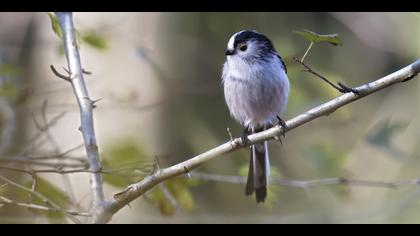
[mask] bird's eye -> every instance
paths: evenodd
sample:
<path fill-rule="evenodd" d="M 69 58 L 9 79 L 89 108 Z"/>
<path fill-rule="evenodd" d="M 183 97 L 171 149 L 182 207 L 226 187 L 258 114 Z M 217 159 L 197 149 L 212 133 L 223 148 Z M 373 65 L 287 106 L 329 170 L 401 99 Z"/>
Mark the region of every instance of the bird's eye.
<path fill-rule="evenodd" d="M 247 49 L 247 45 L 245 44 L 242 45 L 238 48 L 242 51 L 246 51 Z"/>

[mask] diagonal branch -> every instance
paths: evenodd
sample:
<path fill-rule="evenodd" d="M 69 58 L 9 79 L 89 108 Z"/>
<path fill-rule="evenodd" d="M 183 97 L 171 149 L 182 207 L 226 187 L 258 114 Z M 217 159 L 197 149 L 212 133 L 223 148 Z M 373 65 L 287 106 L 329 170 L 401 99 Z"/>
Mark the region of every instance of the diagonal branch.
<path fill-rule="evenodd" d="M 73 16 L 71 12 L 61 12 L 56 13 L 61 29 L 66 57 L 70 74 L 69 79 L 72 85 L 74 93 L 77 99 L 79 107 L 81 119 L 81 124 L 80 129 L 82 133 L 85 145 L 86 152 L 89 165 L 89 170 L 93 172 L 90 179 L 91 189 L 93 197 L 93 202 L 94 210 L 100 209 L 105 203 L 104 197 L 103 182 L 101 174 L 99 172 L 101 168 L 100 158 L 94 129 L 93 114 L 93 102 L 89 96 L 83 75 L 83 71 L 77 43 L 76 40 L 76 35 L 73 23 Z"/>
<path fill-rule="evenodd" d="M 314 108 L 287 121 L 287 129 L 283 130 L 281 126 L 276 126 L 270 129 L 248 136 L 247 146 L 242 143 L 241 138 L 237 138 L 173 166 L 167 168 L 161 169 L 137 183 L 130 185 L 124 191 L 114 195 L 114 200 L 103 209 L 95 220 L 96 223 L 104 223 L 109 222 L 114 214 L 134 200 L 155 186 L 164 181 L 179 175 L 186 174 L 193 169 L 215 158 L 241 148 L 260 142 L 273 139 L 285 132 L 292 130 L 320 117 L 331 114 L 338 109 L 348 104 L 393 85 L 412 79 L 420 72 L 420 59 L 411 64 L 393 73 L 373 82 L 357 87 L 358 94 L 352 93 L 346 93 L 336 98 Z M 335 184 L 337 179 L 333 179 Z"/>

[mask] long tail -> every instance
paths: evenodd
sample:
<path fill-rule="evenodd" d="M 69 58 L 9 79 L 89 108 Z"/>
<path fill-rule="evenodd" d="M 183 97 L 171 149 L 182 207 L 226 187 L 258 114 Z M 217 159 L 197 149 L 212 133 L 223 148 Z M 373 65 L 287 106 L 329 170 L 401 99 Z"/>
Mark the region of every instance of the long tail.
<path fill-rule="evenodd" d="M 251 156 L 249 165 L 249 169 L 248 176 L 245 193 L 246 196 L 253 194 L 255 190 L 256 195 L 256 199 L 257 203 L 264 202 L 267 196 L 268 176 L 269 178 L 270 166 L 268 152 L 267 141 L 256 144 L 251 147 Z"/>

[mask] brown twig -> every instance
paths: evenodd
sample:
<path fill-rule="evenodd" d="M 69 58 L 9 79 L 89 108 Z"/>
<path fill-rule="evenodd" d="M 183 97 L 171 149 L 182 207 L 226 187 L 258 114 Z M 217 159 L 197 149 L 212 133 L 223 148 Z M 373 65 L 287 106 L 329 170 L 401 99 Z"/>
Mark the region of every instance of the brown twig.
<path fill-rule="evenodd" d="M 293 59 L 297 62 L 304 66 L 306 68 L 305 71 L 310 73 L 316 76 L 321 79 L 328 84 L 337 90 L 342 93 L 347 93 L 351 92 L 356 94 L 359 95 L 360 93 L 357 89 L 351 88 L 347 86 L 340 82 L 336 83 L 339 85 L 336 85 L 330 81 L 328 79 L 317 72 L 315 71 L 302 61 L 295 57 Z"/>
<path fill-rule="evenodd" d="M 50 65 L 50 68 L 56 77 L 57 76 L 59 78 L 60 78 L 68 82 L 71 82 L 71 78 L 70 76 L 66 76 L 58 72 L 53 65 Z M 67 71 L 66 71 L 66 72 L 70 73 Z"/>

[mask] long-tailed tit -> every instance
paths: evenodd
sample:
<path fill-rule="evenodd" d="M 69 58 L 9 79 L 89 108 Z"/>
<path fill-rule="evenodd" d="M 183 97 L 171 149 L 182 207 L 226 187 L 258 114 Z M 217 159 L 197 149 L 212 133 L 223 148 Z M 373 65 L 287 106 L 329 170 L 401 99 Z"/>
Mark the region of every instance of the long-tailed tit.
<path fill-rule="evenodd" d="M 279 117 L 283 112 L 287 104 L 289 92 L 289 84 L 286 66 L 282 59 L 277 53 L 270 39 L 264 35 L 253 30 L 244 30 L 234 34 L 229 40 L 226 52 L 227 59 L 224 64 L 222 78 L 224 89 L 225 100 L 232 117 L 245 127 L 244 134 L 245 138 L 247 134 L 258 132 L 266 129 L 272 126 L 276 120 L 282 121 Z M 250 195 L 255 192 L 257 202 L 264 202 L 266 198 L 270 164 L 268 154 L 267 141 L 256 144 L 251 147 L 251 154 L 248 177 L 245 194 Z M 284 125 L 284 121 L 280 124 Z"/>

